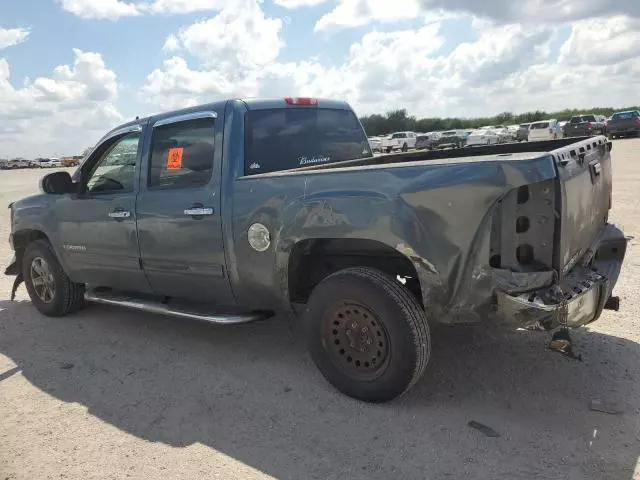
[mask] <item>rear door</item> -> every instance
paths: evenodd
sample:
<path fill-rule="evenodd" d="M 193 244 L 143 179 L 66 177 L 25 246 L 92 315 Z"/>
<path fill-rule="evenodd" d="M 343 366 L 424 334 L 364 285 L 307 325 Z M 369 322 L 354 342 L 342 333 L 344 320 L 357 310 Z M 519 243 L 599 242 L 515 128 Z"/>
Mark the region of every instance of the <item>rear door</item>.
<path fill-rule="evenodd" d="M 163 119 L 149 126 L 151 132 L 136 209 L 138 220 L 138 232 L 142 264 L 153 290 L 160 295 L 181 299 L 215 303 L 219 305 L 235 305 L 226 269 L 220 211 L 220 180 L 222 149 L 222 136 L 217 123 L 217 112 L 204 111 L 196 113 Z"/>

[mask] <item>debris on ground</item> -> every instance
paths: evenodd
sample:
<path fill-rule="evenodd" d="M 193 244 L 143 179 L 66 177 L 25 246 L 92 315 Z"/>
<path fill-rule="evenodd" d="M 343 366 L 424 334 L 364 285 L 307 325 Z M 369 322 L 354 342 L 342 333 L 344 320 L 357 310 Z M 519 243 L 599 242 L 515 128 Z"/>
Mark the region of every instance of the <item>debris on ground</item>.
<path fill-rule="evenodd" d="M 550 350 L 561 354 L 571 359 L 582 361 L 582 356 L 573 352 L 573 343 L 566 328 L 554 333 L 548 347 Z"/>
<path fill-rule="evenodd" d="M 60 366 L 61 369 L 65 369 L 66 370 L 70 369 L 74 367 L 74 364 L 72 363 L 62 363 Z"/>
<path fill-rule="evenodd" d="M 468 426 L 477 430 L 484 434 L 485 436 L 493 438 L 497 438 L 500 437 L 500 434 L 491 428 L 485 425 L 475 421 L 469 421 Z"/>
<path fill-rule="evenodd" d="M 613 402 L 605 401 L 598 399 L 592 399 L 589 406 L 590 410 L 615 415 L 622 413 L 621 409 L 616 405 Z"/>

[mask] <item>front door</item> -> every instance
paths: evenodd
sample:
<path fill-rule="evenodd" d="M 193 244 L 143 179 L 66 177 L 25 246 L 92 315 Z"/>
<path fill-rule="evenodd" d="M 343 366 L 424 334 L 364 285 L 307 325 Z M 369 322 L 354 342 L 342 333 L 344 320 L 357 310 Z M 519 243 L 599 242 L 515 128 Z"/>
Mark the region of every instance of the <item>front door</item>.
<path fill-rule="evenodd" d="M 235 304 L 226 270 L 220 207 L 220 168 L 221 146 L 215 140 L 215 114 L 211 112 L 202 112 L 183 117 L 167 118 L 150 125 L 151 137 L 137 204 L 138 234 L 143 268 L 154 291 L 162 296 L 226 305 Z"/>
<path fill-rule="evenodd" d="M 82 193 L 66 195 L 56 201 L 54 214 L 58 219 L 60 246 L 65 265 L 71 278 L 94 287 L 109 287 L 136 292 L 150 292 L 150 287 L 141 267 L 137 240 L 135 214 L 137 170 L 139 156 L 140 132 L 134 129 L 104 141 L 85 163 L 79 180 L 82 185 Z"/>

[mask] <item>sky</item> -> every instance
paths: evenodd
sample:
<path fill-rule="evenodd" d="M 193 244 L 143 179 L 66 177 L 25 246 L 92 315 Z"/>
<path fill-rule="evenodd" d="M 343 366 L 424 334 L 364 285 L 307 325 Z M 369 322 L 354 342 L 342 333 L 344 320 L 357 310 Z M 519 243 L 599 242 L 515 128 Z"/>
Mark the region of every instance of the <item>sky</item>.
<path fill-rule="evenodd" d="M 626 106 L 640 103 L 640 0 L 305 0 L 0 0 L 0 157 L 76 155 L 96 142 L 109 129 L 132 118 L 223 98 L 306 96 L 346 99 L 360 116 L 402 108 L 419 117 L 452 116 L 469 117 L 501 113 L 601 106 Z"/>

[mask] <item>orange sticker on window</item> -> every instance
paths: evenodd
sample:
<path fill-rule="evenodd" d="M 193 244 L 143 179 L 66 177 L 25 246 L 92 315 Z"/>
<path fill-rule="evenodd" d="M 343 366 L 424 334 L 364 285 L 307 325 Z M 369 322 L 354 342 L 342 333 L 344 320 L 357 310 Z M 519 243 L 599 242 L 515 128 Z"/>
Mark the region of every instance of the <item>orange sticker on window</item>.
<path fill-rule="evenodd" d="M 182 167 L 183 147 L 176 147 L 168 149 L 167 164 L 167 170 L 180 170 Z"/>

